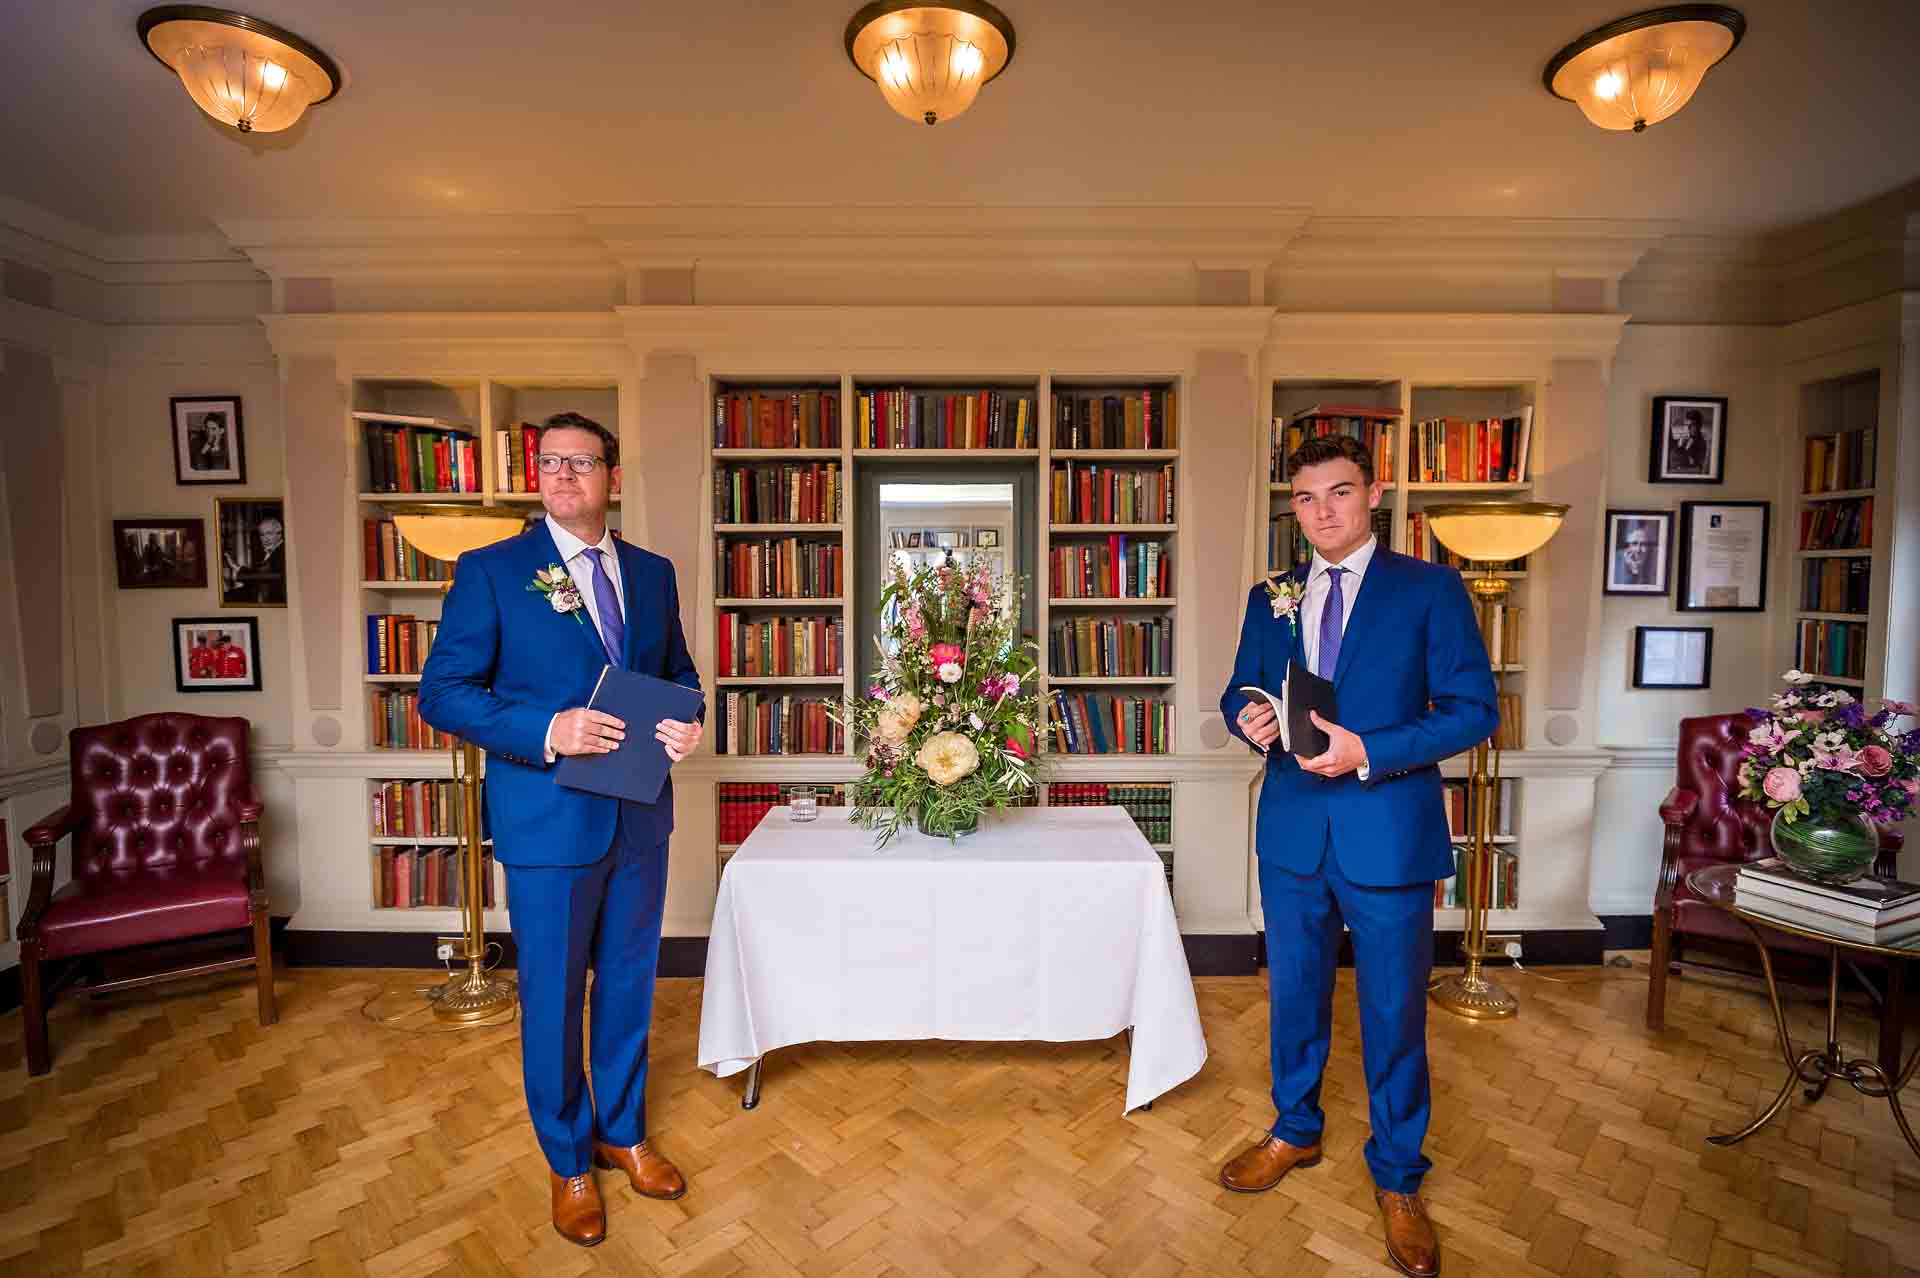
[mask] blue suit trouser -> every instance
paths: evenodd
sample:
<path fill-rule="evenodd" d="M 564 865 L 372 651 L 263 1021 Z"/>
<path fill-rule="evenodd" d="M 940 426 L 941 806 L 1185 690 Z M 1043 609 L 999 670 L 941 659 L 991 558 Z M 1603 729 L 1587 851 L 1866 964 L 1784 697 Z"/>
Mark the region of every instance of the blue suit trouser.
<path fill-rule="evenodd" d="M 1433 893 L 1430 883 L 1386 888 L 1355 885 L 1342 875 L 1329 847 L 1316 874 L 1301 876 L 1262 858 L 1259 867 L 1269 968 L 1272 1093 L 1277 1115 L 1272 1134 L 1302 1148 L 1319 1142 L 1325 1121 L 1319 1094 L 1330 1047 L 1332 995 L 1343 921 L 1351 935 L 1355 961 L 1362 1049 L 1372 1131 L 1363 1153 L 1377 1186 L 1390 1192 L 1415 1193 L 1431 1162 L 1421 1153 L 1431 1111 L 1425 1028 L 1427 991 L 1432 965 Z"/>
<path fill-rule="evenodd" d="M 580 866 L 506 867 L 511 926 L 517 947 L 524 1087 L 536 1137 L 552 1169 L 565 1177 L 587 1172 L 594 1138 L 622 1148 L 644 1141 L 649 1034 L 667 877 L 667 843 L 630 836 L 623 814 L 608 853 L 595 863 Z M 588 968 L 594 972 L 591 996 L 591 1097 L 582 1067 L 583 1012 Z"/>

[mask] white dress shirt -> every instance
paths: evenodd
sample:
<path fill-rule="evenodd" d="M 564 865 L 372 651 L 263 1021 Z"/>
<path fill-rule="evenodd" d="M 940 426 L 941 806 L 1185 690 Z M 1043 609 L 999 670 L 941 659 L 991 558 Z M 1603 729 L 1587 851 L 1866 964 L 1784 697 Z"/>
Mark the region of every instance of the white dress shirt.
<path fill-rule="evenodd" d="M 1337 565 L 1331 564 L 1316 550 L 1312 557 L 1299 611 L 1302 641 L 1308 669 L 1318 673 L 1318 653 L 1322 620 L 1332 583 L 1329 568 L 1337 566 L 1346 570 L 1341 580 L 1343 614 L 1340 622 L 1344 649 L 1344 632 L 1351 618 L 1361 583 L 1377 547 L 1377 538 L 1370 534 L 1365 542 Z M 1364 782 L 1370 778 L 1370 766 L 1364 760 L 1357 769 L 1357 777 Z M 1324 677 L 1331 679 L 1334 673 L 1328 670 Z"/>
<path fill-rule="evenodd" d="M 614 539 L 609 528 L 596 545 L 590 545 L 561 526 L 552 516 L 547 515 L 545 522 L 566 567 L 575 583 L 588 615 L 588 623 L 594 627 L 596 639 L 603 639 L 605 632 L 600 623 L 599 608 L 594 585 L 594 568 L 592 558 L 586 552 L 592 548 L 602 551 L 602 562 L 610 580 L 624 620 L 625 596 L 622 574 Z M 545 760 L 551 764 L 557 757 L 552 745 L 552 735 L 557 713 L 546 731 Z"/>

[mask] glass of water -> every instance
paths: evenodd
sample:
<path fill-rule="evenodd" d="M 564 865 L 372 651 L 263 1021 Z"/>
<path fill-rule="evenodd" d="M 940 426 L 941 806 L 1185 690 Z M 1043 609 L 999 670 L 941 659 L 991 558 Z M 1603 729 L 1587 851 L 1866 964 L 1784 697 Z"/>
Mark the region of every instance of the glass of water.
<path fill-rule="evenodd" d="M 790 789 L 789 798 L 791 819 L 796 822 L 805 822 L 814 820 L 817 815 L 817 793 L 813 786 L 797 786 Z"/>

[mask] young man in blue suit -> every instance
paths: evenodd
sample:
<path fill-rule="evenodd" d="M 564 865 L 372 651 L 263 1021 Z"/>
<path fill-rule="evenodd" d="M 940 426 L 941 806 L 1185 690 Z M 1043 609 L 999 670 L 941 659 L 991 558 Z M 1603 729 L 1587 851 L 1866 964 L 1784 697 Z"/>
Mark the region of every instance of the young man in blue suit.
<path fill-rule="evenodd" d="M 1268 1136 L 1227 1163 L 1219 1178 L 1230 1191 L 1270 1190 L 1292 1169 L 1319 1161 L 1324 1114 L 1318 1101 L 1330 1040 L 1332 990 L 1343 921 L 1352 937 L 1372 1133 L 1364 1150 L 1383 1216 L 1389 1258 L 1402 1272 L 1422 1278 L 1439 1272 L 1439 1245 L 1417 1191 L 1430 1163 L 1421 1152 L 1430 1113 L 1424 1015 L 1433 948 L 1432 883 L 1455 871 L 1437 764 L 1491 734 L 1496 724 L 1496 690 L 1472 606 L 1457 570 L 1412 559 L 1377 544 L 1369 521 L 1383 494 L 1367 450 L 1346 437 L 1307 440 L 1287 461 L 1293 511 L 1315 552 L 1309 566 L 1256 585 L 1249 594 L 1235 665 L 1220 707 L 1233 732 L 1268 757 L 1258 808 L 1256 843 L 1269 967 L 1272 1092 L 1278 1116 Z M 1308 758 L 1273 748 L 1280 730 L 1271 706 L 1237 691 L 1244 684 L 1279 692 L 1291 660 L 1334 682 L 1339 724 L 1312 717 L 1331 739 L 1327 751 Z"/>
<path fill-rule="evenodd" d="M 618 439 L 590 418 L 566 412 L 547 419 L 536 446 L 545 521 L 525 534 L 461 556 L 420 683 L 420 714 L 430 725 L 472 740 L 489 752 L 485 795 L 496 857 L 505 866 L 510 917 L 517 949 L 525 1093 L 536 1136 L 551 1168 L 554 1228 L 571 1242 L 590 1247 L 605 1238 L 605 1212 L 588 1164 L 623 1171 L 638 1194 L 676 1199 L 686 1191 L 680 1172 L 646 1142 L 644 1099 L 651 1009 L 667 877 L 668 838 L 673 822 L 671 781 L 654 804 L 639 804 L 563 787 L 553 777 L 558 756 L 611 752 L 628 731 L 620 719 L 585 707 L 603 667 L 610 664 L 700 689 L 683 633 L 671 561 L 611 537 L 605 515 L 620 482 Z M 676 763 L 698 747 L 703 725 L 665 719 L 649 727 Z M 588 967 L 593 969 L 591 1030 L 592 1096 L 582 1070 L 582 1017 Z"/>

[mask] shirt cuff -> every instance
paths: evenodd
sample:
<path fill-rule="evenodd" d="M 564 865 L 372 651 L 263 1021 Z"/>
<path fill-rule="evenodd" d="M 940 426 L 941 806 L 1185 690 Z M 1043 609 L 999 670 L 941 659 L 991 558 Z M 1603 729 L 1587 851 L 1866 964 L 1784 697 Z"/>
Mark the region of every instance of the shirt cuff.
<path fill-rule="evenodd" d="M 554 727 L 559 716 L 557 713 L 550 721 L 546 733 L 543 750 L 545 763 L 550 764 L 556 762 L 557 756 L 552 744 Z"/>
<path fill-rule="evenodd" d="M 1357 777 L 1363 783 L 1369 780 L 1370 774 L 1370 768 L 1368 763 L 1362 762 L 1357 769 Z"/>

